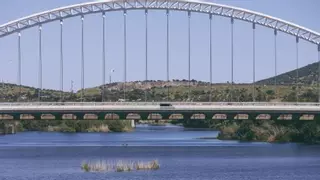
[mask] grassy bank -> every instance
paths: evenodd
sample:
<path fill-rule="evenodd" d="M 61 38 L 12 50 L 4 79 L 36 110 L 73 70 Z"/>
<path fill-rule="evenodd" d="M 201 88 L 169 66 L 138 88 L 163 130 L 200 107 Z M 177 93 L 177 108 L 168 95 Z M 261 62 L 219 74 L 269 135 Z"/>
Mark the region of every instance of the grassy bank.
<path fill-rule="evenodd" d="M 48 120 L 35 121 L 29 120 L 22 120 L 17 122 L 17 130 L 21 132 L 22 131 L 34 131 L 57 132 L 71 132 L 69 133 L 76 132 L 127 132 L 132 130 L 131 123 L 131 121 L 127 120 L 86 120 L 60 120 L 62 121 Z"/>
<path fill-rule="evenodd" d="M 311 144 L 320 144 L 320 124 L 315 121 L 311 121 L 307 122 L 306 121 L 294 122 L 278 122 L 269 120 L 261 121 L 254 121 L 250 120 L 240 121 L 219 121 L 214 122 L 207 119 L 208 127 L 213 128 L 219 130 L 220 132 L 217 138 L 221 140 L 232 140 L 249 141 L 272 142 L 293 142 Z"/>
<path fill-rule="evenodd" d="M 127 172 L 131 171 L 148 170 L 158 170 L 160 167 L 158 160 L 154 160 L 145 162 L 141 161 L 136 162 L 128 161 L 122 161 L 122 160 L 114 162 L 110 162 L 99 160 L 100 161 L 95 161 L 83 162 L 81 166 L 81 169 L 86 172 Z"/>

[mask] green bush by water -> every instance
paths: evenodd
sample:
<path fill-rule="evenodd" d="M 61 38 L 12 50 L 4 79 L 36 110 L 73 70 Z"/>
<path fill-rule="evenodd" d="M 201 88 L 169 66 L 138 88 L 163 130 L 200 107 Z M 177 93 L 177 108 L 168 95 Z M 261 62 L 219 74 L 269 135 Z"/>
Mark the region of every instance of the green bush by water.
<path fill-rule="evenodd" d="M 127 120 L 59 120 L 61 121 L 55 120 L 40 120 L 36 121 L 30 120 L 20 120 L 17 125 L 19 131 L 40 131 L 63 132 L 71 132 L 69 133 L 78 132 L 126 132 L 131 130 L 132 129 L 131 125 L 131 121 Z"/>
<path fill-rule="evenodd" d="M 265 121 L 253 121 L 247 120 L 245 121 L 227 121 L 216 125 L 220 132 L 217 139 L 226 140 L 231 140 L 252 141 L 275 142 L 294 142 L 312 144 L 320 144 L 320 126 L 317 122 L 313 121 L 303 122 L 277 123 L 274 121 L 269 120 Z"/>

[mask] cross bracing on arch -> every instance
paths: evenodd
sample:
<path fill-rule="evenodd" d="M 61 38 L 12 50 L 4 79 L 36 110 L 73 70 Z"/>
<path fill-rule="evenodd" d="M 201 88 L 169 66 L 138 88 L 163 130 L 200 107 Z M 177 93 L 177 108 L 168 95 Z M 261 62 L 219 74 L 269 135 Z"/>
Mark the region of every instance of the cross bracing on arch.
<path fill-rule="evenodd" d="M 320 45 L 320 33 L 313 31 L 309 29 L 284 20 L 274 17 L 245 9 L 209 2 L 204 1 L 184 0 L 101 0 L 92 2 L 73 5 L 54 9 L 24 17 L 7 23 L 0 26 L 0 37 L 4 37 L 16 32 L 36 26 L 54 21 L 60 20 L 76 16 L 84 16 L 82 15 L 97 13 L 113 11 L 132 10 L 147 9 L 162 10 L 187 11 L 192 12 L 205 13 L 218 16 L 222 16 L 245 21 L 257 24 L 280 31 L 310 42 L 315 44 Z"/>

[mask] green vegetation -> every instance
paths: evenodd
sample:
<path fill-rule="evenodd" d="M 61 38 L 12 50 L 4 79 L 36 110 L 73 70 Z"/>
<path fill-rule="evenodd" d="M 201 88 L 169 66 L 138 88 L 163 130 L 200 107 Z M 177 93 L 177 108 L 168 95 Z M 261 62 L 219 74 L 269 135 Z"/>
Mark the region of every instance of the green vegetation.
<path fill-rule="evenodd" d="M 229 83 L 212 85 L 212 91 L 209 83 L 191 80 L 191 94 L 189 100 L 189 92 L 187 80 L 174 80 L 169 82 L 159 81 L 130 82 L 126 84 L 126 93 L 127 101 L 143 101 L 146 92 L 148 101 L 200 101 L 204 102 L 209 101 L 210 95 L 213 101 L 217 101 L 221 102 L 226 101 L 253 102 L 253 88 L 252 84 L 234 84 L 233 91 Z M 319 142 L 319 125 L 314 122 L 303 122 L 295 124 L 291 122 L 288 124 L 281 124 L 270 121 L 263 122 L 257 121 L 250 122 L 246 121 L 230 122 L 226 121 L 217 125 L 213 120 L 200 120 L 194 121 L 190 120 L 182 121 L 170 121 L 174 124 L 182 124 L 186 127 L 199 128 L 213 128 L 221 130 L 219 137 L 221 139 L 232 139 L 256 141 L 281 142 L 283 141 L 298 142 L 315 143 Z M 276 77 L 278 86 L 274 86 L 275 76 L 264 80 L 258 81 L 255 87 L 255 100 L 262 102 L 278 102 L 282 101 L 289 102 L 295 102 L 297 96 L 300 102 L 318 102 L 318 63 L 314 63 L 298 69 L 300 79 L 296 79 L 296 70 L 281 74 Z M 130 130 L 128 123 L 121 121 L 101 121 L 97 122 L 93 121 L 88 122 L 82 121 L 41 121 L 36 122 L 30 121 L 21 122 L 21 129 L 32 130 L 57 131 L 68 132 L 104 132 L 109 130 L 118 132 Z M 123 83 L 113 83 L 98 87 L 90 88 L 84 90 L 84 101 L 101 101 L 102 88 L 105 90 L 105 99 L 109 101 L 120 101 L 123 97 Z M 0 102 L 14 102 L 18 100 L 19 94 L 19 87 L 15 85 L 3 83 L 0 87 Z M 39 90 L 31 87 L 22 86 L 20 101 L 37 101 L 38 94 Z M 42 101 L 50 101 L 55 102 L 60 100 L 61 92 L 52 90 L 42 90 Z M 78 92 L 63 92 L 64 101 L 80 101 L 80 91 Z M 169 87 L 169 100 L 167 97 Z"/>
<path fill-rule="evenodd" d="M 0 121 L 0 135 L 5 133 L 5 123 Z"/>
<path fill-rule="evenodd" d="M 21 90 L 20 99 L 19 97 L 19 93 L 20 89 L 17 85 L 13 84 L 2 83 L 0 86 L 0 102 L 9 102 L 26 101 L 36 101 L 38 96 L 39 90 L 35 88 L 26 86 L 21 86 Z M 45 101 L 59 101 L 61 92 L 54 90 L 45 89 L 41 91 L 42 100 Z M 71 100 L 76 98 L 74 93 L 65 92 L 63 93 L 65 101 L 71 101 Z"/>
<path fill-rule="evenodd" d="M 132 130 L 131 125 L 131 121 L 127 120 L 62 120 L 58 121 L 54 120 L 40 120 L 36 121 L 32 120 L 20 120 L 19 122 L 18 120 L 16 126 L 18 131 L 36 131 L 59 132 L 127 132 Z"/>
<path fill-rule="evenodd" d="M 293 142 L 311 144 L 320 144 L 320 123 L 315 121 L 293 121 L 295 122 L 287 121 L 259 120 L 202 120 L 198 120 L 193 123 L 206 124 L 208 129 L 209 128 L 221 131 L 220 132 L 217 138 L 221 140 L 232 140 L 249 141 L 272 142 Z"/>
<path fill-rule="evenodd" d="M 318 63 L 314 63 L 298 69 L 299 75 L 299 79 L 296 79 L 296 69 L 279 75 L 276 78 L 278 86 L 274 87 L 275 77 L 270 78 L 258 81 L 255 88 L 256 94 L 255 100 L 260 101 L 296 101 L 296 92 L 298 92 L 299 101 L 308 102 L 316 102 L 317 100 Z M 143 100 L 146 92 L 148 101 L 167 101 L 167 89 L 169 86 L 169 100 L 174 101 L 209 101 L 210 93 L 210 83 L 193 80 L 191 82 L 191 96 L 188 100 L 188 80 L 173 80 L 169 82 L 161 81 L 144 81 L 128 82 L 126 85 L 127 92 L 126 97 L 128 101 L 139 101 Z M 229 82 L 224 84 L 213 84 L 212 94 L 211 92 L 212 101 L 237 101 L 244 102 L 253 100 L 252 94 L 253 90 L 251 84 L 234 84 L 234 90 L 232 91 Z M 0 102 L 16 102 L 17 100 L 24 101 L 37 101 L 39 90 L 35 88 L 24 86 L 21 89 L 20 99 L 18 99 L 19 95 L 19 89 L 18 85 L 2 83 L 0 86 Z M 117 101 L 123 98 L 123 83 L 113 83 L 104 85 L 105 95 L 105 99 L 109 101 Z M 95 101 L 100 102 L 103 86 L 88 88 L 84 90 L 84 101 Z M 58 91 L 45 89 L 41 91 L 42 101 L 49 101 L 53 102 L 60 101 L 61 92 Z M 63 92 L 63 101 L 81 101 L 80 91 L 76 92 Z M 234 97 L 234 99 L 229 98 Z"/>
<path fill-rule="evenodd" d="M 299 101 L 304 102 L 317 102 L 317 86 L 313 84 L 311 85 L 306 85 L 298 87 L 294 86 L 280 85 L 276 87 L 272 85 L 256 85 L 255 89 L 256 101 L 281 101 L 292 102 L 296 101 L 296 92 L 298 92 Z M 253 98 L 252 96 L 253 90 L 251 84 L 234 84 L 234 90 L 232 91 L 230 84 L 212 84 L 212 101 L 218 101 L 220 102 L 232 100 L 229 98 L 234 97 L 233 101 L 240 102 L 252 102 Z M 191 86 L 191 96 L 188 100 L 188 86 L 179 81 L 182 84 L 173 86 L 173 82 L 170 82 L 171 86 L 169 88 L 169 101 L 186 101 L 190 100 L 196 102 L 204 102 L 209 101 L 210 93 L 210 86 L 208 83 L 198 82 Z M 128 101 L 143 101 L 145 90 L 147 93 L 147 97 L 148 101 L 167 101 L 167 88 L 159 85 L 146 89 L 131 89 L 129 87 L 126 95 Z M 12 89 L 3 88 L 0 85 L 0 102 L 16 102 L 18 95 L 17 86 L 13 86 Z M 105 98 L 109 101 L 117 101 L 123 98 L 123 93 L 122 89 L 113 89 L 119 85 L 115 85 L 105 90 Z M 25 101 L 28 102 L 37 101 L 38 91 L 32 87 L 23 89 L 22 94 L 21 102 Z M 91 101 L 101 102 L 101 94 L 96 87 L 94 92 L 92 88 L 85 90 L 85 101 Z M 55 102 L 60 100 L 60 93 L 56 91 L 45 91 L 46 96 L 42 98 L 42 101 Z M 79 92 L 75 93 L 63 93 L 64 97 L 64 101 L 80 101 L 80 97 Z M 166 82 L 158 82 L 161 84 L 166 84 Z M 148 86 L 151 84 L 145 84 Z M 297 87 L 298 91 L 295 91 Z"/>
<path fill-rule="evenodd" d="M 137 171 L 142 170 L 158 170 L 160 167 L 158 160 L 154 160 L 146 162 L 140 161 L 139 162 L 123 161 L 122 160 L 115 162 L 108 162 L 100 160 L 99 161 L 83 162 L 81 166 L 81 169 L 86 172 L 127 172 L 135 170 Z"/>

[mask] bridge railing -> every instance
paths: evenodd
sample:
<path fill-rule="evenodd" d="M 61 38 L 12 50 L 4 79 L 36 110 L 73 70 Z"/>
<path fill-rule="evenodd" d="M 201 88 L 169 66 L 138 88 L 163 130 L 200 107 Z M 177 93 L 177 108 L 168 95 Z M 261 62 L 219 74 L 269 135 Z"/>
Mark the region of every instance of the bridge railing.
<path fill-rule="evenodd" d="M 294 102 L 14 102 L 12 103 L 0 103 L 0 106 L 55 106 L 119 106 L 158 106 L 161 104 L 170 104 L 174 106 L 320 106 L 320 103 L 304 102 L 298 102 L 300 103 Z"/>

